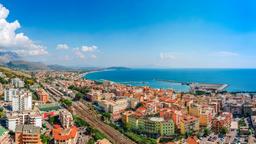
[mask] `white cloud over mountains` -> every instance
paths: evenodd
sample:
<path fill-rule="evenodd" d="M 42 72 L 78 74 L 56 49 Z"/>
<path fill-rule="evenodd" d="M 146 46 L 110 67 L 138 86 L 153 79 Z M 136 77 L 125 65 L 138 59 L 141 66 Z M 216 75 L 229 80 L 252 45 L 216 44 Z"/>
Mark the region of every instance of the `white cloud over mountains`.
<path fill-rule="evenodd" d="M 33 41 L 27 36 L 23 33 L 16 33 L 16 30 L 20 28 L 21 27 L 19 22 L 16 20 L 13 22 L 9 22 L 6 20 L 9 14 L 9 10 L 6 8 L 1 4 L 0 5 L 0 50 L 3 51 L 10 51 L 15 52 L 20 55 L 23 56 L 35 56 L 48 54 L 48 53 L 45 46 L 38 44 L 37 44 Z"/>

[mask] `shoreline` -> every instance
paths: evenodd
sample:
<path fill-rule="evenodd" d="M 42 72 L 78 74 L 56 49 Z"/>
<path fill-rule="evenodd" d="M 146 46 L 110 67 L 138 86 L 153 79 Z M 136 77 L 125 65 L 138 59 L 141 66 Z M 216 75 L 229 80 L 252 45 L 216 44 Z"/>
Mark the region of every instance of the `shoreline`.
<path fill-rule="evenodd" d="M 101 80 L 104 80 L 116 83 L 125 85 L 130 86 L 135 86 L 135 87 L 139 85 L 134 85 L 131 83 L 136 83 L 145 84 L 145 85 L 140 85 L 143 86 L 148 86 L 152 88 L 159 89 L 173 89 L 172 87 L 168 88 L 157 88 L 147 85 L 146 84 L 151 83 L 148 81 L 132 81 L 116 82 L 111 80 L 103 79 Z M 181 82 L 170 80 L 157 79 L 153 79 L 153 80 L 163 82 L 170 83 L 174 83 L 179 84 L 185 86 L 189 86 L 191 89 L 190 84 L 196 83 L 199 84 L 215 84 L 213 83 L 206 83 L 190 82 Z M 81 78 L 95 81 L 102 81 L 98 79 L 96 80 L 90 79 L 86 77 L 89 74 L 100 72 L 107 71 L 112 71 L 117 69 L 102 69 L 100 70 L 94 70 L 86 72 L 80 75 Z M 235 94 L 244 93 L 252 94 L 256 94 L 256 90 L 254 91 L 241 90 L 231 91 L 227 90 L 223 90 L 222 92 L 226 92 Z M 230 86 L 231 85 L 225 84 L 221 84 L 224 85 Z M 181 92 L 186 92 L 184 91 L 178 91 Z M 177 91 L 176 89 L 175 91 Z M 220 91 L 219 93 L 221 93 Z"/>

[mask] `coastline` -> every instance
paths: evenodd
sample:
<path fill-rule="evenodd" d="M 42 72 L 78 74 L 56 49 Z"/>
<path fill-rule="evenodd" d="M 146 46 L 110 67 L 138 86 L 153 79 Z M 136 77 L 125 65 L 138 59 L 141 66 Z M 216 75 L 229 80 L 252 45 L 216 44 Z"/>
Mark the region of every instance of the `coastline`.
<path fill-rule="evenodd" d="M 119 81 L 117 79 L 117 81 L 109 79 L 111 77 L 108 77 L 104 78 L 104 75 L 100 75 L 98 79 L 98 77 L 92 77 L 88 78 L 87 75 L 89 74 L 106 71 L 111 71 L 115 70 L 118 76 L 120 77 L 120 75 L 122 76 L 121 78 L 126 76 L 123 73 L 123 71 L 120 72 L 123 74 L 118 75 L 119 72 L 118 69 L 102 69 L 98 70 L 93 70 L 82 74 L 81 77 L 90 80 L 100 81 L 105 80 L 110 81 L 116 83 L 132 86 L 148 86 L 152 88 L 161 89 L 173 89 L 176 91 L 182 92 L 186 92 L 190 91 L 191 87 L 189 86 L 192 84 L 198 84 L 203 85 L 202 88 L 205 85 L 211 87 L 215 85 L 223 88 L 220 92 L 240 93 L 256 93 L 256 89 L 255 91 L 254 89 L 249 87 L 248 89 L 240 89 L 234 86 L 232 91 L 232 84 L 228 83 L 223 83 L 208 81 L 210 82 L 200 82 L 200 79 L 197 80 L 199 81 L 179 81 L 167 79 L 160 78 L 156 78 L 147 80 L 140 80 L 142 79 L 135 80 L 131 79 L 130 81 L 128 78 L 126 82 L 125 80 L 127 79 L 123 79 Z M 126 72 L 125 74 L 127 74 L 133 77 L 140 77 L 141 73 L 138 74 L 140 75 L 135 75 L 135 73 L 130 73 L 132 74 Z M 182 89 L 182 86 L 187 86 L 189 87 L 189 90 L 184 90 L 184 87 Z M 180 87 L 176 85 L 182 85 L 181 88 L 181 89 L 178 88 L 179 90 L 175 89 L 175 88 Z M 138 69 L 132 69 L 136 71 Z M 147 73 L 147 72 L 148 71 L 144 72 Z M 116 75 L 115 73 L 114 76 Z M 231 90 L 230 88 L 231 86 Z"/>

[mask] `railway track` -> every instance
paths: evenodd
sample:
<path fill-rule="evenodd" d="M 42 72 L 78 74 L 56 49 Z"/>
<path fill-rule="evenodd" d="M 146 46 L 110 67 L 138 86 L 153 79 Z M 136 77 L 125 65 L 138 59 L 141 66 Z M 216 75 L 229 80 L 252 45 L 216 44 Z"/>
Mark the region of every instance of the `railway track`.
<path fill-rule="evenodd" d="M 95 113 L 95 112 L 92 111 L 82 103 L 80 102 L 76 102 L 74 103 L 73 104 L 73 109 L 75 113 L 86 121 L 91 125 L 94 127 L 95 127 L 101 131 L 101 132 L 105 134 L 110 141 L 115 144 L 137 144 L 131 140 L 118 131 L 112 127 L 106 124 L 99 119 Z"/>

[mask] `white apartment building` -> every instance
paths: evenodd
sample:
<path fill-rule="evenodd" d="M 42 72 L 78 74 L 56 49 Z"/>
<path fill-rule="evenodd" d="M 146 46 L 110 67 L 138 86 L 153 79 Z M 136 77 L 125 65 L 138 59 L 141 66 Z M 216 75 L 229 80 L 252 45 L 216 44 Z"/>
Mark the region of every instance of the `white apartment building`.
<path fill-rule="evenodd" d="M 12 102 L 12 111 L 18 111 L 31 110 L 32 108 L 32 93 L 28 91 L 23 90 L 25 91 L 20 91 L 18 95 L 14 96 L 13 95 Z"/>
<path fill-rule="evenodd" d="M 114 102 L 116 103 L 111 103 L 109 108 L 111 109 L 109 109 L 111 113 L 113 113 L 125 110 L 125 109 L 129 108 L 129 103 L 127 99 L 119 99 Z"/>
<path fill-rule="evenodd" d="M 11 78 L 11 83 L 14 87 L 19 88 L 25 87 L 24 86 L 24 81 L 20 80 L 22 79 L 17 78 L 13 78 L 12 80 Z"/>
<path fill-rule="evenodd" d="M 65 109 L 61 109 L 60 112 L 59 116 L 61 124 L 62 124 L 63 128 L 68 128 L 72 126 L 73 124 L 73 118 L 71 113 Z"/>
<path fill-rule="evenodd" d="M 19 90 L 15 88 L 6 88 L 4 91 L 4 101 L 11 102 L 13 98 L 13 97 L 18 95 Z"/>
<path fill-rule="evenodd" d="M 104 100 L 98 101 L 99 106 L 106 112 L 114 113 L 122 111 L 130 107 L 130 105 L 128 99 L 119 99 L 115 101 L 111 100 Z"/>
<path fill-rule="evenodd" d="M 16 127 L 16 126 L 24 124 L 32 124 L 37 127 L 42 127 L 42 117 L 39 112 L 31 111 L 25 111 L 21 113 L 17 112 L 11 112 L 6 114 L 6 125 L 9 130 L 14 131 L 15 131 Z"/>

